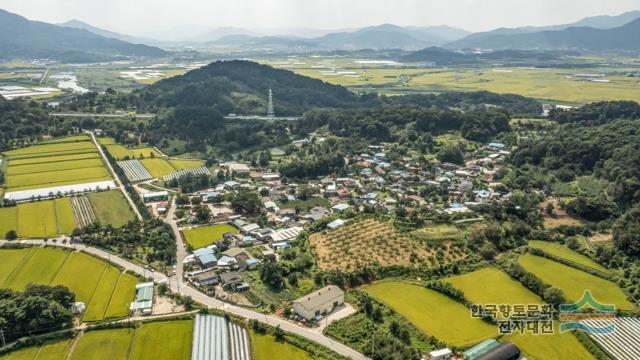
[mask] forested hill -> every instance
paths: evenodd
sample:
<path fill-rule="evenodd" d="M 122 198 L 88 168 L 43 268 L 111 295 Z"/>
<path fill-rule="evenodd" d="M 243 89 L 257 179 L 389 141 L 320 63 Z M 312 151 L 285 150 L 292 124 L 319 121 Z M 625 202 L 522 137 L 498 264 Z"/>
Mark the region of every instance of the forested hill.
<path fill-rule="evenodd" d="M 360 103 L 361 99 L 343 87 L 329 84 L 319 80 L 297 75 L 292 72 L 273 68 L 269 66 L 247 61 L 218 61 L 196 70 L 191 71 L 183 75 L 164 80 L 132 94 L 128 97 L 128 101 L 139 109 L 150 110 L 157 108 L 176 108 L 177 112 L 187 111 L 201 113 L 207 113 L 214 116 L 234 113 L 240 115 L 266 115 L 269 87 L 273 90 L 274 105 L 277 115 L 300 115 L 306 111 L 316 107 L 337 108 L 353 107 Z"/>

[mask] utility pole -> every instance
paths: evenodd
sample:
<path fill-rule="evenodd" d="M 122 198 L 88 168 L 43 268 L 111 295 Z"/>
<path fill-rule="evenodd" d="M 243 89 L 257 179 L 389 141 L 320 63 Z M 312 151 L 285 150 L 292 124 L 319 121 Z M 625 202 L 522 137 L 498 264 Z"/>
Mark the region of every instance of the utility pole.
<path fill-rule="evenodd" d="M 6 346 L 4 333 L 4 329 L 2 329 L 4 328 L 0 329 L 0 337 L 2 344 L 1 348 L 4 348 Z"/>

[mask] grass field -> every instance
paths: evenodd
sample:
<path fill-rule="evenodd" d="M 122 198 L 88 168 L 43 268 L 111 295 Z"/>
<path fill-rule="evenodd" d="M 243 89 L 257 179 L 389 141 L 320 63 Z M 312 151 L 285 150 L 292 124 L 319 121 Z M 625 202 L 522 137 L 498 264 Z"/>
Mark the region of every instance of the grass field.
<path fill-rule="evenodd" d="M 311 356 L 303 350 L 287 343 L 277 342 L 273 336 L 260 334 L 250 330 L 252 358 L 254 360 L 269 360 L 276 359 L 299 360 L 312 360 Z"/>
<path fill-rule="evenodd" d="M 462 237 L 462 231 L 454 225 L 446 224 L 441 224 L 437 225 L 434 225 L 421 228 L 411 232 L 410 235 L 413 238 L 417 240 L 432 241 L 448 241 L 457 240 Z"/>
<path fill-rule="evenodd" d="M 88 332 L 82 335 L 75 346 L 70 358 L 72 360 L 87 360 L 85 359 L 101 360 L 128 359 L 129 351 L 134 331 L 135 330 L 126 328 L 124 329 L 114 329 Z"/>
<path fill-rule="evenodd" d="M 131 275 L 122 273 L 117 269 L 98 259 L 80 252 L 71 252 L 48 247 L 35 248 L 16 250 L 0 250 L 0 257 L 3 261 L 0 265 L 0 288 L 10 288 L 16 290 L 20 290 L 30 283 L 39 284 L 64 285 L 76 294 L 76 298 L 87 305 L 87 321 L 101 320 L 106 317 L 120 317 L 127 314 L 130 303 L 134 296 L 137 279 Z"/>
<path fill-rule="evenodd" d="M 481 320 L 472 318 L 469 310 L 462 304 L 458 303 L 439 293 L 420 286 L 398 281 L 380 282 L 366 287 L 363 289 L 374 298 L 384 303 L 407 319 L 427 335 L 434 336 L 447 344 L 460 347 L 477 343 L 497 335 L 497 328 Z"/>
<path fill-rule="evenodd" d="M 159 322 L 147 324 L 136 330 L 131 352 L 130 359 L 143 360 L 189 360 L 191 357 L 193 330 L 193 320 L 179 320 L 181 321 Z M 167 334 L 170 334 L 170 341 L 168 341 Z"/>
<path fill-rule="evenodd" d="M 541 299 L 509 276 L 496 268 L 484 268 L 479 270 L 446 279 L 446 281 L 458 289 L 464 292 L 466 298 L 473 303 L 480 304 L 521 304 L 526 305 L 544 303 Z M 580 342 L 572 335 L 568 333 L 560 334 L 559 332 L 553 335 L 515 334 L 506 336 L 503 340 L 515 343 L 526 355 L 528 359 L 536 359 L 541 360 L 562 358 L 564 354 L 571 354 L 576 359 L 589 359 L 593 358 Z"/>
<path fill-rule="evenodd" d="M 112 144 L 110 145 L 106 145 L 107 151 L 117 160 L 122 160 L 126 158 L 135 159 L 157 157 L 162 156 L 155 149 L 150 147 L 134 148 L 128 148 L 122 145 L 118 144 Z"/>
<path fill-rule="evenodd" d="M 147 323 L 136 329 L 128 328 L 91 331 L 81 334 L 72 350 L 70 344 L 72 340 L 65 340 L 52 342 L 19 350 L 0 357 L 1 360 L 62 360 L 66 359 L 79 360 L 97 359 L 112 360 L 189 360 L 191 356 L 193 325 L 193 320 L 178 320 L 172 321 Z"/>
<path fill-rule="evenodd" d="M 121 227 L 130 221 L 135 219 L 135 215 L 121 192 L 113 190 L 114 191 L 109 191 L 85 194 L 90 202 L 98 221 L 102 224 L 110 224 L 115 227 Z"/>
<path fill-rule="evenodd" d="M 189 245 L 194 249 L 205 247 L 222 238 L 225 233 L 230 232 L 235 234 L 238 231 L 230 225 L 226 224 L 219 224 L 217 225 L 200 227 L 183 231 L 183 233 Z"/>
<path fill-rule="evenodd" d="M 153 177 L 159 178 L 177 171 L 167 160 L 158 158 L 151 159 L 145 159 L 141 160 L 142 165 L 146 168 Z"/>
<path fill-rule="evenodd" d="M 614 283 L 576 269 L 542 257 L 527 254 L 520 257 L 518 261 L 526 270 L 539 277 L 542 281 L 558 288 L 562 289 L 566 298 L 571 301 L 577 301 L 582 297 L 584 290 L 590 290 L 597 301 L 606 304 L 614 304 L 618 309 L 627 310 L 632 310 L 636 308 L 626 298 L 625 294 Z"/>
<path fill-rule="evenodd" d="M 528 246 L 534 248 L 539 249 L 550 255 L 552 255 L 575 263 L 607 274 L 612 273 L 608 269 L 594 261 L 588 257 L 572 250 L 561 244 L 545 241 L 532 240 L 528 242 Z"/>

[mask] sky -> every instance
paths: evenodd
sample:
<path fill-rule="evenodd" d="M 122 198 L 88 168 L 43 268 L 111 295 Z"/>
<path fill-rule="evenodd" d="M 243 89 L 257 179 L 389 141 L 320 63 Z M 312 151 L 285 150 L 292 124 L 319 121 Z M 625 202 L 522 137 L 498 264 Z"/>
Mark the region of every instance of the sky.
<path fill-rule="evenodd" d="M 500 27 L 510 27 L 532 25 L 553 25 L 573 22 L 587 16 L 600 15 L 616 15 L 629 10 L 640 10 L 640 0 L 178 0 L 0 0 L 0 8 L 22 15 L 30 19 L 56 23 L 77 19 L 98 27 L 133 35 L 148 35 L 159 34 L 188 25 L 197 25 L 211 27 L 274 28 L 304 28 L 335 29 L 354 28 L 385 23 L 425 26 L 444 24 L 472 31 L 484 31 Z"/>

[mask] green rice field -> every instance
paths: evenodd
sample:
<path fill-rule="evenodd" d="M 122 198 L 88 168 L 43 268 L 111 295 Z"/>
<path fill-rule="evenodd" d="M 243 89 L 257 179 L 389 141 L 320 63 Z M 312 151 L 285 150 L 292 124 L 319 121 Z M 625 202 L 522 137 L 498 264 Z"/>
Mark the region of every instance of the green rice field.
<path fill-rule="evenodd" d="M 312 357 L 305 351 L 287 343 L 279 342 L 271 335 L 267 335 L 259 334 L 250 330 L 252 358 L 254 360 L 288 359 L 293 360 L 312 360 Z"/>
<path fill-rule="evenodd" d="M 590 290 L 596 300 L 602 303 L 615 305 L 617 309 L 626 310 L 634 310 L 635 306 L 628 301 L 623 291 L 612 282 L 576 269 L 542 257 L 527 254 L 520 257 L 518 261 L 521 266 L 538 277 L 544 282 L 562 290 L 566 298 L 571 301 L 578 301 L 582 296 L 585 290 Z"/>
<path fill-rule="evenodd" d="M 472 318 L 470 310 L 463 305 L 437 292 L 421 286 L 399 281 L 384 281 L 367 286 L 363 289 L 373 298 L 384 303 L 412 323 L 420 330 L 429 336 L 433 336 L 452 346 L 464 347 L 478 343 L 489 338 L 497 336 L 497 328 L 479 319 Z"/>
<path fill-rule="evenodd" d="M 70 234 L 77 227 L 70 202 L 68 198 L 60 198 L 53 200 L 49 200 L 27 203 L 21 203 L 14 207 L 0 208 L 0 238 L 4 238 L 6 233 L 10 230 L 16 230 L 20 238 L 34 238 L 55 237 L 64 234 Z"/>
<path fill-rule="evenodd" d="M 190 169 L 202 167 L 205 165 L 205 162 L 201 160 L 190 160 L 174 159 L 170 159 L 169 162 L 176 170 Z"/>
<path fill-rule="evenodd" d="M 539 249 L 550 255 L 552 255 L 572 262 L 601 272 L 606 274 L 610 274 L 609 270 L 586 256 L 572 250 L 561 244 L 552 242 L 532 240 L 528 242 L 528 247 Z"/>
<path fill-rule="evenodd" d="M 79 335 L 74 346 L 70 346 L 72 340 L 61 340 L 19 350 L 0 357 L 0 360 L 61 360 L 65 359 L 82 360 L 92 359 L 109 360 L 189 360 L 191 356 L 193 325 L 193 320 L 178 320 L 147 323 L 136 329 L 127 328 L 89 331 Z"/>
<path fill-rule="evenodd" d="M 183 235 L 190 246 L 194 249 L 205 247 L 222 238 L 225 233 L 230 232 L 235 234 L 237 231 L 233 226 L 226 224 L 219 224 L 217 225 L 200 227 L 183 231 Z"/>
<path fill-rule="evenodd" d="M 174 168 L 168 160 L 157 158 L 151 159 L 144 159 L 140 161 L 144 167 L 148 170 L 151 175 L 156 178 L 160 178 L 164 176 L 172 173 L 178 171 L 176 168 Z"/>
<path fill-rule="evenodd" d="M 496 268 L 484 268 L 479 270 L 461 275 L 448 278 L 445 281 L 464 293 L 466 298 L 473 303 L 480 304 L 522 304 L 522 305 L 543 303 L 542 299 L 528 290 L 521 284 Z M 505 336 L 502 340 L 513 342 L 524 352 L 528 359 L 536 360 L 559 359 L 565 354 L 571 354 L 576 359 L 593 359 L 593 357 L 579 341 L 579 340 L 569 333 L 560 334 L 559 331 L 552 335 L 535 335 L 530 333 L 520 334 L 513 334 Z"/>
<path fill-rule="evenodd" d="M 0 249 L 0 288 L 9 288 L 15 290 L 21 290 L 30 283 L 37 284 L 62 285 L 67 287 L 76 294 L 76 298 L 87 305 L 85 316 L 85 321 L 97 321 L 105 318 L 125 316 L 128 312 L 128 307 L 134 296 L 137 279 L 98 259 L 80 252 L 73 252 L 47 247 L 32 248 L 16 250 Z"/>
<path fill-rule="evenodd" d="M 411 237 L 418 240 L 433 241 L 448 241 L 457 240 L 462 237 L 462 231 L 454 225 L 444 224 L 440 224 L 438 225 L 434 225 L 421 228 L 411 232 Z"/>

